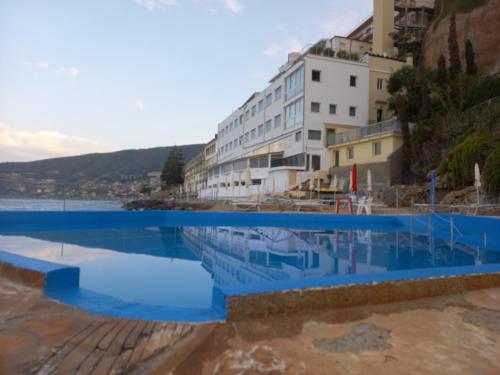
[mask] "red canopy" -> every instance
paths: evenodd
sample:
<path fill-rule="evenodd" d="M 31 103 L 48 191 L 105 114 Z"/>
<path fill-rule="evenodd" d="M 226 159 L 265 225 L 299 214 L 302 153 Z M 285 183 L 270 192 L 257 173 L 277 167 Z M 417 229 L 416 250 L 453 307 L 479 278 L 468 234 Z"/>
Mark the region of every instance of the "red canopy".
<path fill-rule="evenodd" d="M 357 166 L 354 162 L 352 169 L 352 192 L 355 193 L 357 192 Z"/>

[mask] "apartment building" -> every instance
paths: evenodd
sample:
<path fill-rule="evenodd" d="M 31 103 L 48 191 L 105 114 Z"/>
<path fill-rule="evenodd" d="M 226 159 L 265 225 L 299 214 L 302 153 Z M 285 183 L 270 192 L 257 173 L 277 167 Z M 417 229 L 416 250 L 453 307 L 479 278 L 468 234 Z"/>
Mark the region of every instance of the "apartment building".
<path fill-rule="evenodd" d="M 338 36 L 321 40 L 303 53 L 290 53 L 286 64 L 279 68 L 279 72 L 262 91 L 254 92 L 245 102 L 218 125 L 216 148 L 216 163 L 206 167 L 206 173 L 194 189 L 200 198 L 227 198 L 255 196 L 272 193 L 281 193 L 297 188 L 309 179 L 313 172 L 322 171 L 326 176 L 332 166 L 338 165 L 337 154 L 328 149 L 335 140 L 335 135 L 364 127 L 370 124 L 387 120 L 393 116 L 388 105 L 387 81 L 392 73 L 412 61 L 396 59 L 392 34 L 401 11 L 395 4 L 394 0 L 374 0 L 374 16 L 346 37 Z"/>
<path fill-rule="evenodd" d="M 184 184 L 183 188 L 185 193 L 192 195 L 198 196 L 200 192 L 207 188 L 208 178 L 208 169 L 217 163 L 217 137 L 215 137 L 205 145 L 203 151 L 197 155 L 186 164 L 184 172 Z"/>
<path fill-rule="evenodd" d="M 328 169 L 332 162 L 330 154 L 325 146 L 327 133 L 368 125 L 368 82 L 369 72 L 367 63 L 343 58 L 327 57 L 307 52 L 303 54 L 291 53 L 287 63 L 264 90 L 252 94 L 246 102 L 218 125 L 218 142 L 217 165 L 208 170 L 208 188 L 200 194 L 204 197 L 215 196 L 219 198 L 228 197 L 238 197 L 269 193 L 283 192 L 307 180 L 311 171 Z"/>

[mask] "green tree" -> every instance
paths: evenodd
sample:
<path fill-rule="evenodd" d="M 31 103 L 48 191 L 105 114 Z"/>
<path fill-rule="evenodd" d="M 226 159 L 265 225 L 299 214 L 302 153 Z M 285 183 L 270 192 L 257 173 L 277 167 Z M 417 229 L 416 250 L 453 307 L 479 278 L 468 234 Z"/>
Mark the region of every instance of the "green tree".
<path fill-rule="evenodd" d="M 462 71 L 459 47 L 457 39 L 456 20 L 455 12 L 454 14 L 453 12 L 450 18 L 449 35 L 448 42 L 449 54 L 449 58 L 450 68 L 449 66 L 450 80 L 454 82 Z"/>
<path fill-rule="evenodd" d="M 448 82 L 448 74 L 446 65 L 446 61 L 445 57 L 441 54 L 438 60 L 437 73 L 437 80 L 440 86 L 445 88 Z"/>
<path fill-rule="evenodd" d="M 170 151 L 162 171 L 161 178 L 163 188 L 167 189 L 181 185 L 184 181 L 184 165 L 185 167 L 184 157 L 181 151 L 175 146 Z"/>
<path fill-rule="evenodd" d="M 472 43 L 470 39 L 467 39 L 465 45 L 465 51 L 466 69 L 466 73 L 473 76 L 477 74 L 478 70 L 475 61 L 475 55 Z"/>
<path fill-rule="evenodd" d="M 419 119 L 419 115 L 422 102 L 420 85 L 416 69 L 412 67 L 406 66 L 391 75 L 388 81 L 387 90 L 391 94 L 390 105 L 391 109 L 398 113 L 398 109 L 395 100 L 397 93 L 404 93 L 405 114 L 409 122 L 415 122 Z"/>

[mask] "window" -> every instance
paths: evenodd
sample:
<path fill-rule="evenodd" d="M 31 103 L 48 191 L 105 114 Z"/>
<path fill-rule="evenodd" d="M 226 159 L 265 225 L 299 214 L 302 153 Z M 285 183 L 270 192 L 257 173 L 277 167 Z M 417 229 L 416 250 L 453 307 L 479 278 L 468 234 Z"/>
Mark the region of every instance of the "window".
<path fill-rule="evenodd" d="M 330 104 L 329 108 L 329 112 L 331 115 L 335 115 L 337 111 L 337 105 L 335 104 Z"/>
<path fill-rule="evenodd" d="M 269 166 L 269 159 L 268 155 L 264 155 L 262 156 L 254 157 L 250 158 L 250 168 L 268 168 Z"/>
<path fill-rule="evenodd" d="M 255 116 L 256 112 L 256 105 L 253 105 L 251 109 L 251 113 L 252 117 Z"/>
<path fill-rule="evenodd" d="M 243 136 L 240 136 L 239 139 L 239 145 L 242 145 L 243 141 Z"/>
<path fill-rule="evenodd" d="M 237 128 L 238 124 L 238 119 L 237 117 L 234 121 L 234 128 Z"/>
<path fill-rule="evenodd" d="M 258 134 L 259 138 L 261 136 L 263 136 L 264 131 L 264 127 L 262 123 L 261 125 L 258 126 Z"/>
<path fill-rule="evenodd" d="M 251 130 L 251 138 L 253 141 L 256 137 L 256 130 L 255 128 Z"/>
<path fill-rule="evenodd" d="M 377 122 L 381 122 L 383 118 L 383 110 L 381 109 L 377 109 Z"/>
<path fill-rule="evenodd" d="M 285 100 L 287 101 L 298 95 L 302 93 L 304 89 L 304 67 L 302 66 L 296 70 L 291 74 L 285 78 Z"/>
<path fill-rule="evenodd" d="M 222 128 L 221 131 L 221 137 L 225 136 L 224 135 L 224 128 Z"/>
<path fill-rule="evenodd" d="M 241 113 L 239 123 L 242 124 L 243 124 L 244 119 L 244 115 L 242 114 Z"/>
<path fill-rule="evenodd" d="M 351 117 L 355 117 L 356 115 L 356 107 L 352 106 L 350 106 L 349 109 L 349 114 Z"/>
<path fill-rule="evenodd" d="M 295 140 L 296 142 L 300 142 L 302 139 L 302 132 L 300 131 L 301 132 L 296 132 L 295 135 Z"/>
<path fill-rule="evenodd" d="M 357 76 L 355 76 L 351 75 L 350 78 L 350 86 L 352 87 L 356 87 L 357 83 Z"/>
<path fill-rule="evenodd" d="M 321 80 L 321 71 L 317 70 L 312 70 L 312 81 L 316 82 L 320 82 Z"/>
<path fill-rule="evenodd" d="M 321 159 L 319 155 L 311 155 L 311 166 L 313 171 L 316 171 L 321 169 Z"/>
<path fill-rule="evenodd" d="M 381 142 L 374 142 L 373 145 L 373 154 L 376 155 L 381 155 L 382 151 L 381 144 Z"/>
<path fill-rule="evenodd" d="M 231 122 L 229 126 L 229 130 L 232 131 L 233 129 L 233 123 Z"/>
<path fill-rule="evenodd" d="M 282 90 L 281 86 L 280 86 L 276 88 L 274 94 L 275 98 L 274 100 L 276 101 L 280 99 L 281 99 L 281 94 Z"/>
<path fill-rule="evenodd" d="M 238 140 L 236 139 L 234 139 L 233 143 L 233 147 L 236 148 L 238 143 Z"/>
<path fill-rule="evenodd" d="M 317 130 L 308 130 L 308 139 L 311 140 L 321 140 L 321 131 Z"/>
<path fill-rule="evenodd" d="M 315 102 L 311 102 L 311 112 L 315 113 L 319 113 L 320 111 L 320 103 Z"/>
<path fill-rule="evenodd" d="M 266 133 L 271 131 L 272 129 L 272 120 L 267 120 L 265 124 L 265 127 Z"/>
<path fill-rule="evenodd" d="M 229 145 L 229 150 L 232 150 L 233 144 L 231 141 L 228 145 Z"/>
<path fill-rule="evenodd" d="M 246 132 L 245 135 L 245 143 L 248 143 L 249 141 L 249 132 Z"/>
<path fill-rule="evenodd" d="M 228 152 L 229 148 L 229 146 L 227 143 L 225 146 L 225 152 Z"/>
<path fill-rule="evenodd" d="M 226 126 L 225 129 L 225 133 L 228 134 L 229 130 L 229 126 Z"/>
<path fill-rule="evenodd" d="M 281 127 L 281 115 L 278 115 L 274 117 L 274 128 L 276 129 Z"/>
<path fill-rule="evenodd" d="M 383 88 L 383 79 L 377 79 L 377 90 L 382 90 Z"/>
<path fill-rule="evenodd" d="M 260 100 L 258 103 L 258 112 L 262 112 L 264 107 L 264 100 Z"/>
<path fill-rule="evenodd" d="M 272 94 L 270 94 L 266 96 L 266 107 L 270 107 L 268 106 L 272 105 Z"/>
<path fill-rule="evenodd" d="M 304 102 L 303 98 L 302 98 L 285 107 L 285 129 L 299 125 L 303 122 L 303 108 Z"/>
<path fill-rule="evenodd" d="M 354 159 L 354 148 L 352 147 L 348 147 L 346 151 L 347 151 L 347 155 L 346 155 L 348 160 L 350 160 Z"/>
<path fill-rule="evenodd" d="M 245 120 L 247 121 L 249 118 L 249 111 L 248 109 L 245 113 Z"/>

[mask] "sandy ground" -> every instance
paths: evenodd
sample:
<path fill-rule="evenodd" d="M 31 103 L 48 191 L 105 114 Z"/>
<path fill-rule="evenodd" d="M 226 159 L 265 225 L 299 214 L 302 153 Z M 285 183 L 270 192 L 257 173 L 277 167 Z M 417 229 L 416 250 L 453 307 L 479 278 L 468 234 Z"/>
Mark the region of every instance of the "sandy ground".
<path fill-rule="evenodd" d="M 260 320 L 199 325 L 189 325 L 110 319 L 88 314 L 48 300 L 35 290 L 0 279 L 0 375 L 29 374 L 235 374 L 249 375 L 260 374 L 430 374 L 500 374 L 500 289 L 487 289 L 455 295 L 390 304 L 322 311 L 299 316 L 293 314 Z"/>

